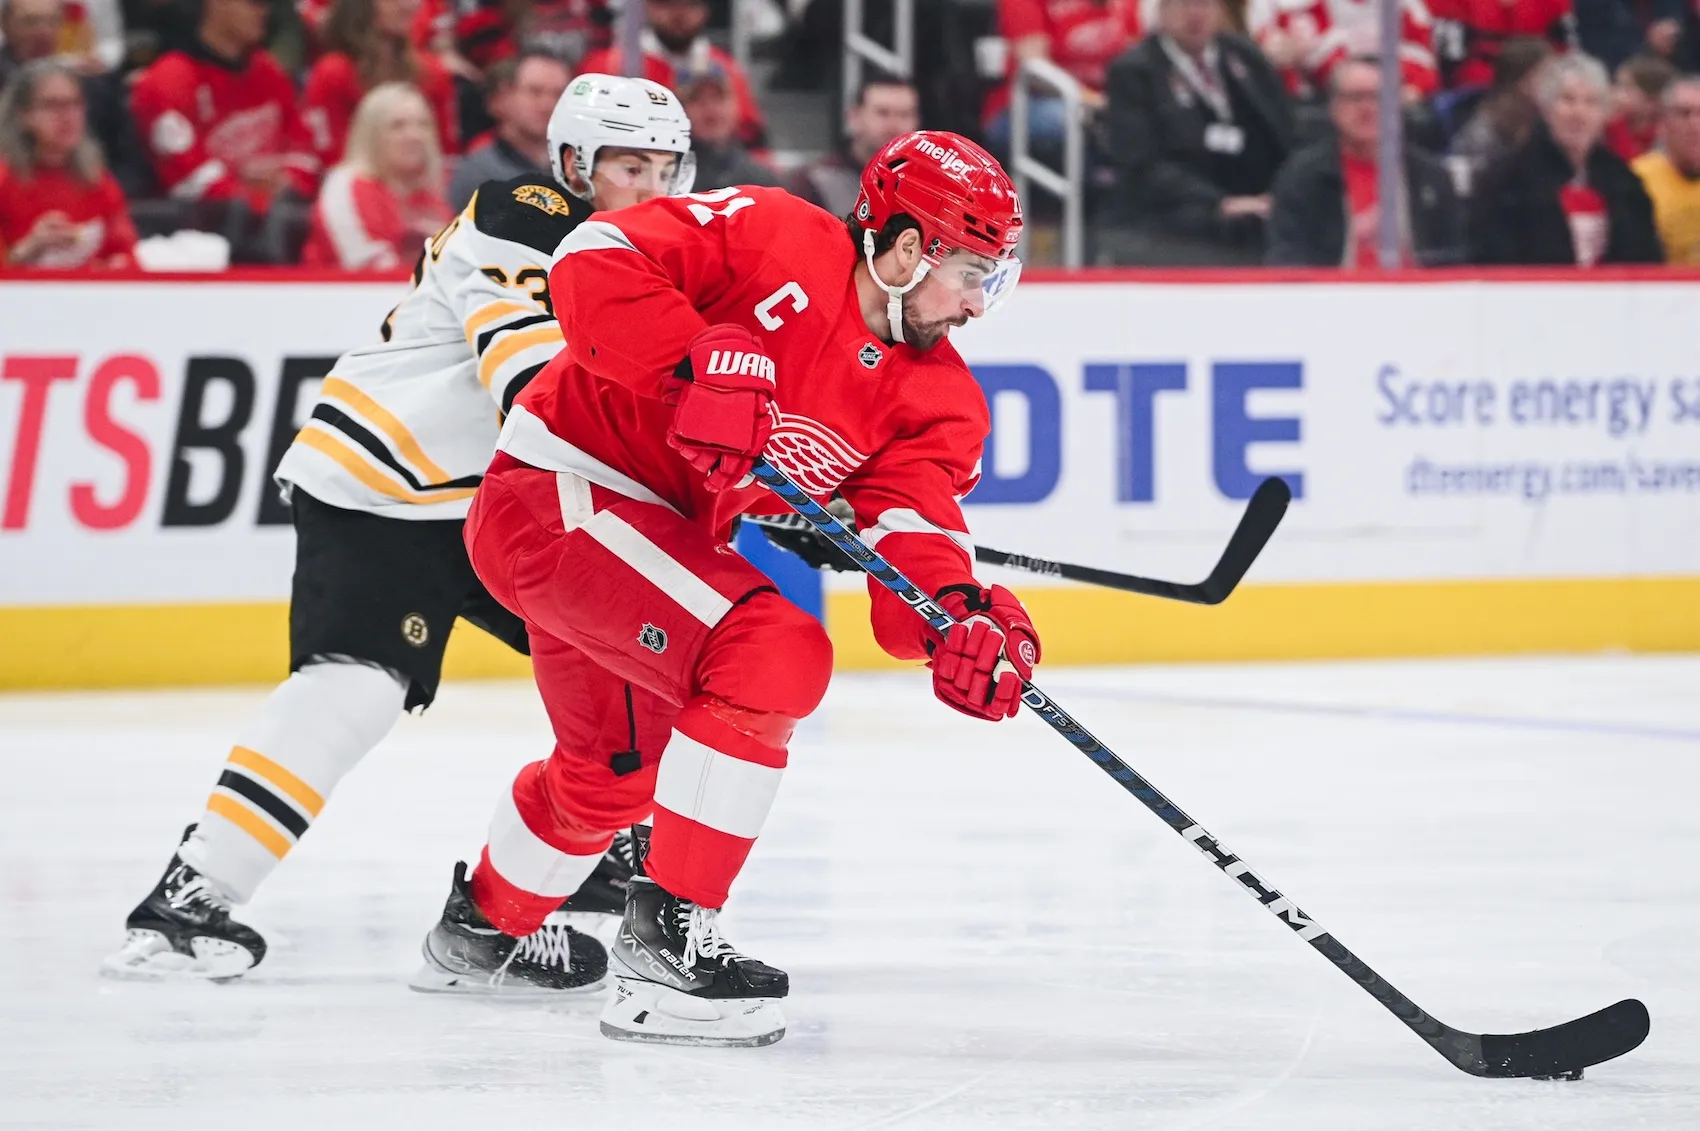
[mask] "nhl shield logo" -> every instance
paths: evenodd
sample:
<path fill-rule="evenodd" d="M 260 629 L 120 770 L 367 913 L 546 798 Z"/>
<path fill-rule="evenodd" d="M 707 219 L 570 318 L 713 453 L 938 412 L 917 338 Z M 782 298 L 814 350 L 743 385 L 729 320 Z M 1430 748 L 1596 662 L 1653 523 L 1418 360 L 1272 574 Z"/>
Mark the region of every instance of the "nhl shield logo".
<path fill-rule="evenodd" d="M 643 647 L 657 654 L 663 653 L 668 645 L 668 637 L 664 630 L 652 624 L 645 623 L 642 627 L 637 639 L 638 643 Z"/>
<path fill-rule="evenodd" d="M 857 357 L 864 368 L 871 369 L 876 368 L 882 356 L 880 351 L 871 342 L 861 347 Z"/>

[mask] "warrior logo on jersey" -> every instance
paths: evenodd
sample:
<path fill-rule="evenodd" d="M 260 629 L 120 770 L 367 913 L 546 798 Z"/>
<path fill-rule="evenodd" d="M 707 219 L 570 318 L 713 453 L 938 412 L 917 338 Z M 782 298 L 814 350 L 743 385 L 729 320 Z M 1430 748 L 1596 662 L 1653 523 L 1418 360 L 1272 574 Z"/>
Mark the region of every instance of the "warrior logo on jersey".
<path fill-rule="evenodd" d="M 516 201 L 539 209 L 550 215 L 569 215 L 570 207 L 561 194 L 545 186 L 532 184 L 527 184 L 515 188 L 512 195 Z"/>
<path fill-rule="evenodd" d="M 417 613 L 410 613 L 403 618 L 400 628 L 401 634 L 404 640 L 413 647 L 420 648 L 425 646 L 429 639 L 428 623 L 422 615 Z"/>
<path fill-rule="evenodd" d="M 866 369 L 874 369 L 878 365 L 882 355 L 878 348 L 871 343 L 867 343 L 861 348 L 858 354 L 859 361 Z"/>
<path fill-rule="evenodd" d="M 827 496 L 870 457 L 851 446 L 832 430 L 814 420 L 780 412 L 763 455 L 807 493 L 814 496 Z"/>
<path fill-rule="evenodd" d="M 657 654 L 663 653 L 668 645 L 668 637 L 664 630 L 650 623 L 644 623 L 636 640 L 641 646 Z"/>

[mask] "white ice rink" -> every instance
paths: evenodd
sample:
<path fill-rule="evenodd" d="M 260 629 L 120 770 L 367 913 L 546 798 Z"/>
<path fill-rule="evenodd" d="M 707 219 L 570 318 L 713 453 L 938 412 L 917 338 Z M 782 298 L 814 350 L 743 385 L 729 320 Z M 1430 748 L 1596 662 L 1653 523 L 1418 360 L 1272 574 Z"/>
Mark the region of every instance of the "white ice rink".
<path fill-rule="evenodd" d="M 0 697 L 0 1128 L 334 1131 L 341 1128 L 680 1131 L 765 1128 L 1330 1129 L 1700 1129 L 1700 657 L 1045 671 L 1041 684 L 1202 823 L 1426 1009 L 1458 1028 L 1510 1032 L 1556 1023 L 1633 995 L 1649 1004 L 1653 1033 L 1643 1048 L 1572 1083 L 1475 1080 L 1453 1069 L 1037 720 L 977 725 L 936 704 L 919 675 L 839 677 L 824 709 L 799 732 L 779 803 L 726 915 L 731 939 L 792 973 L 788 1037 L 769 1050 L 655 1050 L 599 1038 L 594 1005 L 492 1003 L 412 994 L 403 984 L 459 854 L 476 853 L 491 805 L 518 766 L 548 749 L 544 717 L 529 685 L 452 684 L 425 718 L 410 718 L 344 783 L 320 821 L 250 909 L 274 950 L 252 978 L 226 987 L 112 983 L 95 972 L 207 793 L 233 732 L 262 691 Z"/>

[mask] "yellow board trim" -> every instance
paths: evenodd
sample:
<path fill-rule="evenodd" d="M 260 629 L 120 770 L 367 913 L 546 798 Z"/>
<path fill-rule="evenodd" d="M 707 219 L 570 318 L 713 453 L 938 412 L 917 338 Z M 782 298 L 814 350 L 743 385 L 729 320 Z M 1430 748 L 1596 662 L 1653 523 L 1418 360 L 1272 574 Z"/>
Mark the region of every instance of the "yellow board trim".
<path fill-rule="evenodd" d="M 1047 665 L 1579 652 L 1700 650 L 1700 577 L 1624 578 L 1250 586 L 1213 609 L 1088 588 L 1021 589 L 1040 631 Z M 255 604 L 0 608 L 0 689 L 141 687 L 277 682 L 287 673 L 287 605 Z M 828 620 L 840 670 L 901 667 L 876 648 L 867 621 L 868 597 L 859 591 L 827 594 Z M 529 662 L 482 632 L 458 625 L 450 640 L 445 667 L 446 678 L 528 678 Z"/>
<path fill-rule="evenodd" d="M 449 473 L 427 457 L 418 441 L 400 420 L 359 388 L 342 379 L 333 376 L 323 379 L 320 395 L 340 400 L 361 414 L 375 427 L 389 438 L 403 458 L 409 461 L 432 483 L 446 482 L 453 478 Z"/>
<path fill-rule="evenodd" d="M 496 371 L 506 362 L 520 352 L 537 345 L 554 344 L 564 347 L 564 337 L 558 325 L 539 326 L 503 337 L 481 356 L 479 372 L 480 381 L 486 388 L 490 388 Z"/>
<path fill-rule="evenodd" d="M 291 848 L 291 843 L 263 820 L 240 803 L 223 794 L 216 792 L 209 797 L 207 809 L 236 825 L 281 860 Z"/>
<path fill-rule="evenodd" d="M 1018 590 L 1040 633 L 1046 665 L 1595 652 L 1601 650 L 1700 651 L 1700 576 L 1611 579 L 1537 579 L 1246 586 L 1219 607 L 1196 606 L 1085 587 L 1023 588 Z M 869 598 L 865 591 L 839 591 L 826 594 L 827 619 L 840 669 L 911 667 L 887 657 L 874 641 L 868 622 Z"/>
<path fill-rule="evenodd" d="M 320 794 L 304 781 L 281 765 L 254 750 L 240 746 L 234 746 L 226 759 L 229 763 L 254 772 L 291 798 L 314 818 L 318 817 L 324 805 L 324 801 Z"/>

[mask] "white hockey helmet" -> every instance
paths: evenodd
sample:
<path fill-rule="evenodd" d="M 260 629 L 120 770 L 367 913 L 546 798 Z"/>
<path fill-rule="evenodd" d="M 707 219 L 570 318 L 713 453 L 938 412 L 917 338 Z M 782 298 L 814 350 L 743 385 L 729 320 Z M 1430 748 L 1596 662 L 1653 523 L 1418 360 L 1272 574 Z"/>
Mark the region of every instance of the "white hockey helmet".
<path fill-rule="evenodd" d="M 691 152 L 691 125 L 679 99 L 664 86 L 646 79 L 585 72 L 575 77 L 554 108 L 547 129 L 551 170 L 556 179 L 570 190 L 568 171 L 563 167 L 563 147 L 573 148 L 573 170 L 588 187 L 599 149 L 610 146 L 678 153 L 678 169 L 669 190 L 671 196 L 689 193 L 695 178 L 695 160 Z"/>

